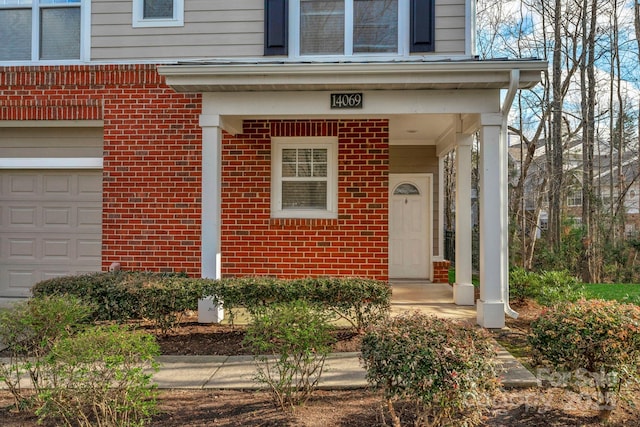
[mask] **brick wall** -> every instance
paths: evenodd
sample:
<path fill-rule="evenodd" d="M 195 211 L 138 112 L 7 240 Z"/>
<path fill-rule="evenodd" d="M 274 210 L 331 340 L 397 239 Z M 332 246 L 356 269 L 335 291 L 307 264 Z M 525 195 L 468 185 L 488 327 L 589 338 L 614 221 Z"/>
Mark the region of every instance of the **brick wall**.
<path fill-rule="evenodd" d="M 195 276 L 200 275 L 200 242 L 201 130 L 197 124 L 201 109 L 201 96 L 196 94 L 177 94 L 167 86 L 154 65 L 102 65 L 86 66 L 9 67 L 0 68 L 0 120 L 104 120 L 103 225 L 102 265 L 105 270 L 113 262 L 120 262 L 123 269 L 180 270 Z"/>
<path fill-rule="evenodd" d="M 449 283 L 449 274 L 448 276 L 450 265 L 450 261 L 446 260 L 442 261 L 433 261 L 433 274 L 432 283 Z"/>
<path fill-rule="evenodd" d="M 245 121 L 243 133 L 235 136 L 225 135 L 223 142 L 222 247 L 222 271 L 225 276 L 270 275 L 287 278 L 324 275 L 363 276 L 386 280 L 388 276 L 388 122 L 384 120 L 273 121 Z M 339 162 L 338 203 L 339 217 L 335 219 L 272 219 L 270 215 L 271 155 L 271 136 L 337 136 Z"/>
<path fill-rule="evenodd" d="M 371 277 L 386 280 L 388 275 L 388 122 L 384 120 L 257 121 L 246 121 L 243 134 L 232 136 L 225 134 L 223 143 L 222 270 L 225 276 L 264 274 L 285 277 L 334 275 Z M 202 108 L 199 94 L 177 94 L 167 86 L 154 65 L 101 65 L 94 66 L 0 67 L 0 120 L 102 120 L 104 124 L 103 217 L 102 265 L 105 270 L 114 262 L 120 262 L 123 269 L 180 270 L 197 277 L 200 273 L 201 131 L 197 121 Z M 338 219 L 329 220 L 300 220 L 270 219 L 271 136 L 337 136 L 339 141 Z"/>

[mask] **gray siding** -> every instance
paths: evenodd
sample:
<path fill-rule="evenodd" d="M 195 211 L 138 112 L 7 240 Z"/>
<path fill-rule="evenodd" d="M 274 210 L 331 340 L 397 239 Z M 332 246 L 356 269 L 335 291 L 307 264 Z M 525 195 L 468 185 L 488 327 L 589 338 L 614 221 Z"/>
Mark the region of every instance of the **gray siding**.
<path fill-rule="evenodd" d="M 435 19 L 436 28 L 435 31 L 435 55 L 465 55 L 465 0 L 439 0 L 436 2 Z"/>
<path fill-rule="evenodd" d="M 116 1 L 94 0 L 92 4 L 92 60 L 96 61 L 117 60 L 115 61 L 138 60 L 176 59 L 230 57 L 254 57 L 261 56 L 263 52 L 263 0 L 185 0 L 184 27 L 156 27 L 132 28 L 132 0 Z"/>
<path fill-rule="evenodd" d="M 263 0 L 185 0 L 184 27 L 153 27 L 133 28 L 132 23 L 132 0 L 92 0 L 92 26 L 91 57 L 92 61 L 169 61 L 183 59 L 261 57 L 263 53 L 263 39 L 264 21 Z M 427 55 L 465 55 L 465 0 L 438 0 L 436 4 L 436 51 Z"/>
<path fill-rule="evenodd" d="M 433 246 L 432 250 L 434 255 L 438 255 L 439 235 L 439 199 L 438 195 L 439 183 L 439 175 L 438 171 L 439 165 L 435 146 L 398 146 L 390 145 L 389 171 L 391 174 L 408 173 L 428 173 L 432 174 L 433 180 L 433 210 L 432 214 L 433 224 L 432 237 L 433 235 Z"/>
<path fill-rule="evenodd" d="M 24 128 L 2 128 L 0 132 L 0 149 L 3 157 L 50 158 L 67 158 L 86 157 L 101 158 L 103 154 L 103 128 Z"/>

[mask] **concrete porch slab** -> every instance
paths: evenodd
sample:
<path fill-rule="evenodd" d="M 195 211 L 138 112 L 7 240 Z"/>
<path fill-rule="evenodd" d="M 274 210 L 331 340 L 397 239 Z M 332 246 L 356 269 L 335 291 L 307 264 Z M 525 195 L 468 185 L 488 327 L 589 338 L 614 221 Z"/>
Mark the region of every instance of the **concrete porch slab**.
<path fill-rule="evenodd" d="M 409 311 L 416 311 L 441 317 L 476 323 L 476 310 L 474 306 L 459 306 L 454 304 L 453 299 L 453 288 L 449 284 L 437 283 L 430 283 L 426 281 L 412 280 L 403 280 L 393 279 L 390 281 L 392 290 L 391 313 L 394 315 Z"/>

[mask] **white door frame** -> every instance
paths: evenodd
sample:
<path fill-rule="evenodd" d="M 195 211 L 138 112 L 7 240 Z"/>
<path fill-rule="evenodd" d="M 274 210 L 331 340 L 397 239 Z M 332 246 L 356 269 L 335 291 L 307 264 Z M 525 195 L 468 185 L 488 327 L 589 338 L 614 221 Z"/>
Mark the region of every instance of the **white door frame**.
<path fill-rule="evenodd" d="M 427 211 L 425 212 L 426 228 L 426 233 L 425 237 L 426 249 L 425 260 L 427 277 L 421 278 L 431 280 L 433 277 L 433 173 L 393 173 L 389 175 L 389 224 L 391 224 L 391 200 L 393 196 L 393 192 L 396 186 L 402 183 L 419 183 L 425 185 L 425 205 L 422 207 Z M 391 245 L 389 242 L 389 251 L 391 252 Z M 389 253 L 389 261 L 391 258 L 391 253 Z M 391 233 L 391 227 L 389 227 L 389 233 Z M 391 242 L 391 235 L 388 241 Z"/>

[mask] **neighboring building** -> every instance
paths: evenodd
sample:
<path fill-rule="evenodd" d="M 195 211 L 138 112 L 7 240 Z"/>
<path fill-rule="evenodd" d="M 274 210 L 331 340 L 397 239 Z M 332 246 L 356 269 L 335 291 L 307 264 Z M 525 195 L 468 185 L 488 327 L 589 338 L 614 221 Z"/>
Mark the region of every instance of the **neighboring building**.
<path fill-rule="evenodd" d="M 482 326 L 498 327 L 504 324 L 506 248 L 506 147 L 502 133 L 514 90 L 535 86 L 547 64 L 533 60 L 477 61 L 474 50 L 475 0 L 238 0 L 234 1 L 168 0 L 109 1 L 105 0 L 1 0 L 0 5 L 0 192 L 0 297 L 26 296 L 32 283 L 57 275 L 109 269 L 116 262 L 124 269 L 184 271 L 193 276 L 267 275 L 289 277 L 333 275 L 443 280 L 441 159 L 449 150 L 458 149 L 459 170 L 470 171 L 470 136 L 479 130 L 482 152 L 481 193 L 481 288 L 477 319 Z M 458 180 L 457 301 L 467 301 L 471 289 L 469 204 L 470 178 L 461 173 Z M 509 89 L 506 102 L 501 104 L 500 89 Z"/>
<path fill-rule="evenodd" d="M 614 209 L 621 209 L 620 213 L 624 221 L 624 236 L 636 238 L 640 228 L 640 165 L 637 152 L 627 151 L 618 158 L 618 150 L 613 150 L 613 160 L 611 156 L 608 143 L 600 142 L 600 148 L 594 156 L 594 182 L 595 196 L 599 211 L 607 215 L 611 214 L 612 202 Z M 540 144 L 535 153 L 525 180 L 524 200 L 525 208 L 529 219 L 528 224 L 537 224 L 538 230 L 535 237 L 540 238 L 542 232 L 548 230 L 548 208 L 547 162 L 544 144 Z M 564 218 L 573 222 L 576 226 L 582 223 L 583 194 L 582 189 L 582 142 L 578 140 L 568 141 L 564 148 L 563 169 L 564 192 L 561 207 Z M 514 185 L 520 174 L 521 156 L 521 147 L 518 142 L 510 146 L 509 153 L 514 175 L 511 180 Z M 609 195 L 613 194 L 613 201 Z"/>

